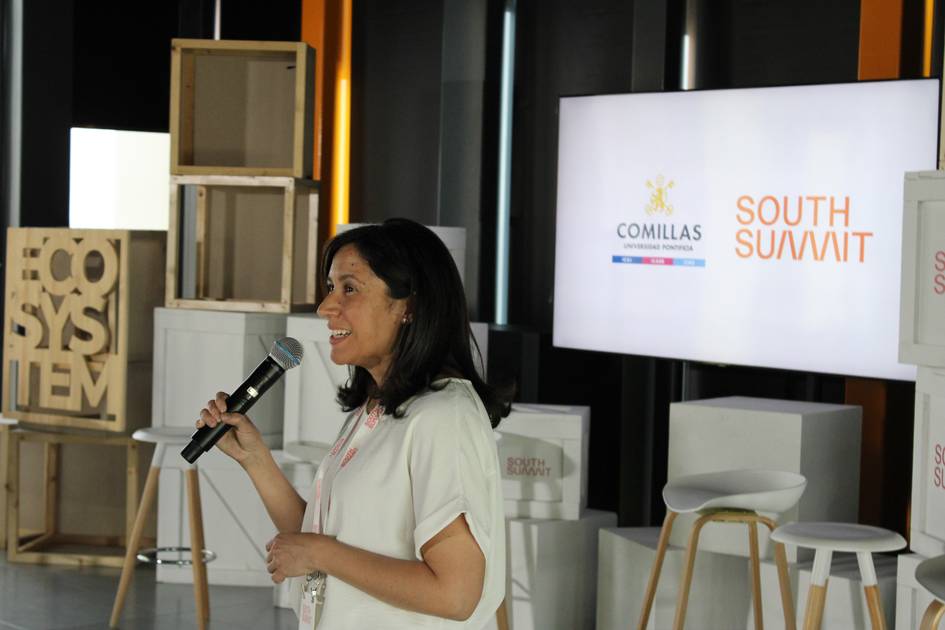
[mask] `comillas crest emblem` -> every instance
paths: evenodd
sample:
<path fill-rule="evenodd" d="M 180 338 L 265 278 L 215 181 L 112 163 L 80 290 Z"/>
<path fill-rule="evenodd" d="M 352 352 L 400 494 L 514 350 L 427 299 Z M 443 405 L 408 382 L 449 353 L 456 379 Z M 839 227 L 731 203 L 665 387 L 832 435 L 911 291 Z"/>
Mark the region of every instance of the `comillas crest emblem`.
<path fill-rule="evenodd" d="M 675 182 L 672 180 L 666 181 L 663 175 L 658 175 L 655 179 L 646 181 L 646 187 L 651 190 L 649 201 L 645 207 L 646 215 L 661 214 L 669 216 L 673 213 L 673 206 L 669 203 L 668 194 L 669 189 L 673 188 Z"/>

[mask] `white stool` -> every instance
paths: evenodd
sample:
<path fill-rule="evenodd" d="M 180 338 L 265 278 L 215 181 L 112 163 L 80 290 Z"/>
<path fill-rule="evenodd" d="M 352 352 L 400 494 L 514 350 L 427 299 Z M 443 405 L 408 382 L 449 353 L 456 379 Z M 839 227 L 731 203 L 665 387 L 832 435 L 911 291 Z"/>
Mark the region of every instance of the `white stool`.
<path fill-rule="evenodd" d="M 132 436 L 135 440 L 156 444 L 152 461 L 127 547 L 118 589 L 110 620 L 110 628 L 116 628 L 133 574 L 145 521 L 156 496 L 160 470 L 167 447 L 182 447 L 187 445 L 194 430 L 187 427 L 152 427 L 135 431 Z M 195 464 L 188 464 L 181 456 L 186 480 L 191 541 L 191 558 L 198 627 L 204 630 L 209 619 L 209 596 L 205 562 L 213 559 L 214 555 L 204 549 L 204 541 L 198 472 Z"/>
<path fill-rule="evenodd" d="M 663 496 L 667 512 L 661 532 L 638 626 L 639 630 L 645 630 L 647 625 L 673 523 L 678 514 L 698 512 L 700 516 L 693 525 L 689 539 L 677 603 L 673 630 L 683 630 L 689 593 L 700 531 L 707 522 L 730 522 L 745 523 L 748 527 L 752 575 L 755 628 L 763 628 L 757 524 L 763 524 L 773 531 L 776 527 L 776 522 L 756 512 L 781 513 L 791 508 L 799 501 L 807 482 L 801 474 L 779 471 L 753 470 L 734 470 L 681 477 L 671 481 L 664 487 Z M 782 544 L 774 544 L 786 628 L 793 629 L 796 625 L 785 551 Z"/>
<path fill-rule="evenodd" d="M 936 630 L 945 614 L 945 575 L 945 554 L 922 561 L 916 568 L 915 575 L 917 581 L 935 598 L 925 611 L 920 626 L 920 630 Z"/>
<path fill-rule="evenodd" d="M 819 630 L 821 623 L 833 551 L 856 553 L 871 620 L 873 630 L 886 629 L 872 557 L 872 553 L 893 551 L 903 548 L 906 544 L 905 538 L 896 533 L 882 528 L 859 524 L 830 522 L 797 522 L 784 525 L 774 531 L 771 538 L 781 543 L 814 549 L 815 554 L 804 622 L 804 630 Z"/>

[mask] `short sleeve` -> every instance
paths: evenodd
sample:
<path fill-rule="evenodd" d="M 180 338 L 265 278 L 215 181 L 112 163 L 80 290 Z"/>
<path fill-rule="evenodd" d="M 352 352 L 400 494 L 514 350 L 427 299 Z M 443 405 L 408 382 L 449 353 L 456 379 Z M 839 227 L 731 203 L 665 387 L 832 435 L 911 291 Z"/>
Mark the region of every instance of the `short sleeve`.
<path fill-rule="evenodd" d="M 454 404 L 432 406 L 421 411 L 415 420 L 412 439 L 409 450 L 409 462 L 414 513 L 416 526 L 414 532 L 415 552 L 417 559 L 422 559 L 420 548 L 458 516 L 463 513 L 477 543 L 486 557 L 490 557 L 490 525 L 493 521 L 494 499 L 491 495 L 495 490 L 497 470 L 493 444 L 488 443 L 492 431 L 484 431 L 483 422 L 487 423 L 471 400 L 459 398 Z"/>

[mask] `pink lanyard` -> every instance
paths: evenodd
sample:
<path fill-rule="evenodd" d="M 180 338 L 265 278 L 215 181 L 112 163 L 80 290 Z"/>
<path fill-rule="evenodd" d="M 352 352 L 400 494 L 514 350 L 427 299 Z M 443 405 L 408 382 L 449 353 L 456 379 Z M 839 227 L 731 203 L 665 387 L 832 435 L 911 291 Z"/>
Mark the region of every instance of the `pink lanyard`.
<path fill-rule="evenodd" d="M 346 435 L 340 436 L 317 470 L 315 481 L 315 493 L 313 515 L 313 533 L 322 533 L 324 526 L 327 522 L 327 513 L 330 507 L 332 488 L 338 473 L 355 457 L 363 440 L 375 429 L 384 410 L 381 405 L 376 405 L 363 422 L 361 420 L 364 410 L 364 406 L 360 409 L 355 425 Z M 337 466 L 332 465 L 343 449 L 344 454 Z M 323 497 L 327 499 L 323 513 Z"/>

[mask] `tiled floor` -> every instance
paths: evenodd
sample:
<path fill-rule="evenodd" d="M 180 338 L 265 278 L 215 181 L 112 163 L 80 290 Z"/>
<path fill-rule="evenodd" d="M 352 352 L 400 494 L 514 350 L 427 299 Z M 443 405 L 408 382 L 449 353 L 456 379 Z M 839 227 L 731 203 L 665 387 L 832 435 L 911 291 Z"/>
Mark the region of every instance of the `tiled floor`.
<path fill-rule="evenodd" d="M 86 630 L 107 628 L 119 576 L 119 569 L 90 568 L 80 569 L 7 563 L 5 552 L 0 552 L 0 630 Z M 153 567 L 141 566 L 137 570 L 125 604 L 120 627 L 125 630 L 189 630 L 197 627 L 192 585 L 186 584 L 157 584 Z M 292 610 L 273 607 L 273 592 L 271 588 L 210 586 L 211 619 L 209 627 L 239 630 L 294 630 L 299 626 Z"/>

